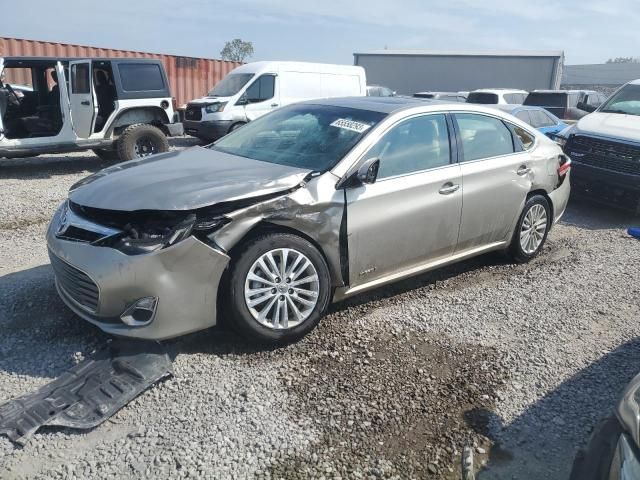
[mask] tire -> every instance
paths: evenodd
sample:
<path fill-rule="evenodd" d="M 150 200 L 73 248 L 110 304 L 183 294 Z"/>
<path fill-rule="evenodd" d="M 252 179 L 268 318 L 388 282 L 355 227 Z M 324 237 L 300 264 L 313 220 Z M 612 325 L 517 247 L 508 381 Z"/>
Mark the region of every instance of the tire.
<path fill-rule="evenodd" d="M 545 243 L 551 226 L 551 210 L 548 201 L 544 196 L 535 194 L 528 199 L 518 220 L 508 251 L 510 258 L 518 263 L 525 263 L 531 260 L 539 254 Z M 524 234 L 531 220 L 534 220 L 535 225 L 539 225 L 539 228 L 532 228 L 528 237 Z M 537 215 L 543 215 L 546 220 L 544 224 L 544 232 L 542 232 L 542 217 Z M 529 238 L 531 243 L 526 243 Z M 520 237 L 524 235 L 524 240 Z"/>
<path fill-rule="evenodd" d="M 611 414 L 606 417 L 597 424 L 592 433 L 586 447 L 578 451 L 574 460 L 569 480 L 608 480 L 611 464 L 613 460 L 618 440 L 623 431 L 621 426 L 615 415 Z"/>
<path fill-rule="evenodd" d="M 298 340 L 316 327 L 329 305 L 331 288 L 329 269 L 323 256 L 310 242 L 298 236 L 285 233 L 271 233 L 256 238 L 247 243 L 237 255 L 232 264 L 228 287 L 230 324 L 237 331 L 244 336 L 263 344 L 277 345 L 289 343 Z M 271 283 L 247 279 L 250 273 L 259 277 L 270 278 L 258 262 L 270 253 L 278 269 L 284 256 L 291 279 L 270 277 Z M 246 288 L 269 290 L 246 298 Z M 266 310 L 266 317 L 261 322 L 257 317 Z M 248 304 L 249 300 L 259 302 L 252 309 Z M 272 274 L 275 270 L 267 259 L 264 264 L 268 264 Z M 318 279 L 304 283 L 295 283 L 310 278 Z M 305 264 L 304 259 L 309 260 L 310 266 L 301 269 Z M 315 293 L 311 295 L 298 290 Z M 285 258 L 282 249 L 287 249 Z M 308 305 L 315 301 L 315 306 Z"/>
<path fill-rule="evenodd" d="M 117 151 L 115 150 L 99 149 L 93 149 L 93 151 L 101 160 L 108 161 L 114 161 L 119 160 L 119 156 Z"/>
<path fill-rule="evenodd" d="M 233 124 L 230 128 L 229 127 L 228 133 L 230 133 L 240 128 L 246 124 L 247 123 L 241 122 Z"/>
<path fill-rule="evenodd" d="M 169 144 L 166 136 L 160 129 L 152 125 L 146 124 L 136 124 L 126 127 L 118 139 L 117 144 L 117 151 L 119 159 L 123 161 L 131 160 L 148 156 L 154 154 L 166 152 L 169 150 Z"/>

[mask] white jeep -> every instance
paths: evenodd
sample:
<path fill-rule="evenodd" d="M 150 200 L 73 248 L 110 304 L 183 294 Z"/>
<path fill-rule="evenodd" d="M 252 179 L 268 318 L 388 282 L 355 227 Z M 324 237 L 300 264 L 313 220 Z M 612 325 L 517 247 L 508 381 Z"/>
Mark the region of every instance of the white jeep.
<path fill-rule="evenodd" d="M 167 77 L 163 65 L 160 60 L 131 58 L 70 59 L 49 57 L 0 57 L 0 157 L 12 158 L 38 155 L 42 153 L 59 153 L 91 149 L 102 159 L 123 161 L 168 151 L 168 136 L 183 135 L 183 128 L 174 110 Z M 12 87 L 12 83 L 30 84 L 32 91 L 26 90 L 19 93 Z"/>

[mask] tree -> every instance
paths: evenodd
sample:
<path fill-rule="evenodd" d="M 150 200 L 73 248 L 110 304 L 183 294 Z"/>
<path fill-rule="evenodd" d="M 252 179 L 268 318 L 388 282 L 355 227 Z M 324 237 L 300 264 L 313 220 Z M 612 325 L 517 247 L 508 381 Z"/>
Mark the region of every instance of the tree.
<path fill-rule="evenodd" d="M 616 63 L 614 64 L 627 63 L 640 63 L 640 59 L 639 58 L 629 57 L 615 57 L 617 58 L 612 58 L 608 59 L 606 63 L 609 64 Z"/>
<path fill-rule="evenodd" d="M 248 58 L 252 56 L 254 52 L 253 44 L 249 41 L 244 41 L 239 38 L 226 42 L 226 43 L 220 54 L 222 59 L 225 60 L 237 62 L 244 62 Z"/>

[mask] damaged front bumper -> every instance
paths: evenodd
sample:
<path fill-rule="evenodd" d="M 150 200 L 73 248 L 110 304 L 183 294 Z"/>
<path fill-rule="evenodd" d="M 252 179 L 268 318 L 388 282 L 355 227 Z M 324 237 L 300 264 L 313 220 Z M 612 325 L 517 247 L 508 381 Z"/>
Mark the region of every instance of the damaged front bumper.
<path fill-rule="evenodd" d="M 188 238 L 172 246 L 146 254 L 130 256 L 112 248 L 58 238 L 55 234 L 61 212 L 56 212 L 47 232 L 47 242 L 60 296 L 67 306 L 79 316 L 112 335 L 158 340 L 179 336 L 215 325 L 218 287 L 223 273 L 229 261 L 229 256 L 193 237 Z"/>

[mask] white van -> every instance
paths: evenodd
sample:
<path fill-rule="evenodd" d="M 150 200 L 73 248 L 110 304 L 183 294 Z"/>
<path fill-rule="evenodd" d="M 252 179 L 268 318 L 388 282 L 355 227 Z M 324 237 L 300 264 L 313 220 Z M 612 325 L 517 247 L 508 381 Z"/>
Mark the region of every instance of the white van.
<path fill-rule="evenodd" d="M 362 67 L 341 65 L 294 62 L 254 62 L 237 67 L 215 86 L 205 97 L 191 101 L 186 107 L 184 119 L 184 128 L 186 133 L 206 140 L 215 140 L 248 122 L 281 106 L 310 99 L 366 95 L 366 81 L 365 72 Z"/>

